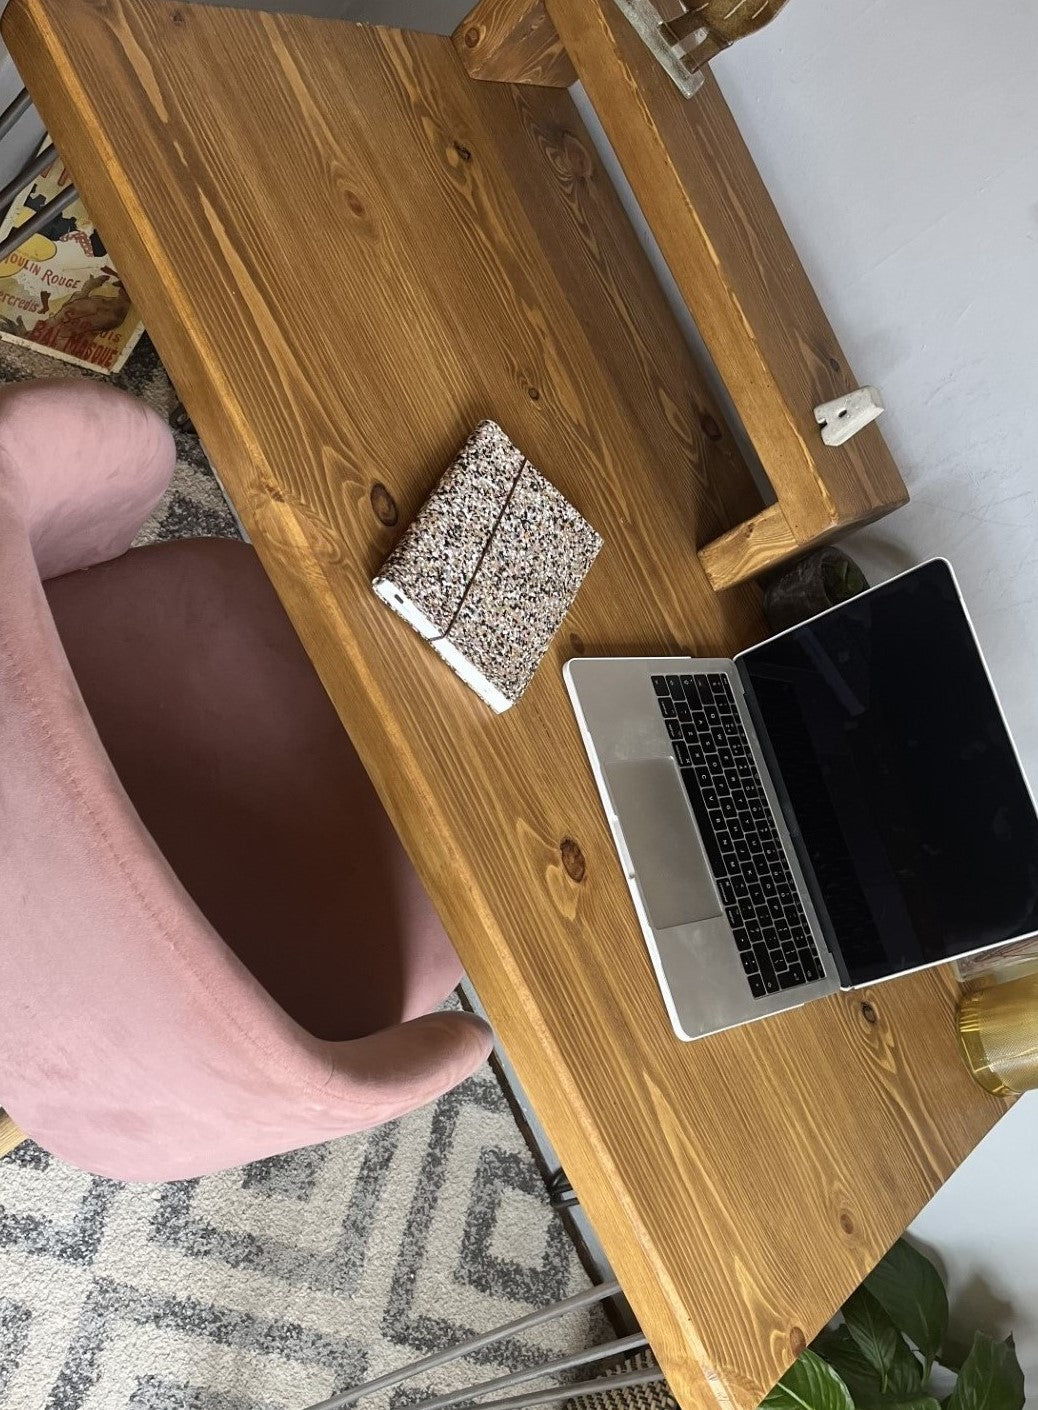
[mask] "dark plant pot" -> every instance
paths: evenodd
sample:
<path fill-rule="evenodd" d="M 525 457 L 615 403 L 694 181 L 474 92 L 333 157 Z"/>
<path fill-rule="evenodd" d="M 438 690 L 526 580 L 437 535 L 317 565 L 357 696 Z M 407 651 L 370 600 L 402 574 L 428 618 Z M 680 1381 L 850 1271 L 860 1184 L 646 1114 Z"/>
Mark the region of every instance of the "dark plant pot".
<path fill-rule="evenodd" d="M 782 631 L 866 590 L 869 585 L 861 569 L 848 555 L 835 548 L 826 548 L 812 553 L 773 577 L 765 589 L 764 610 L 769 624 L 774 632 Z"/>

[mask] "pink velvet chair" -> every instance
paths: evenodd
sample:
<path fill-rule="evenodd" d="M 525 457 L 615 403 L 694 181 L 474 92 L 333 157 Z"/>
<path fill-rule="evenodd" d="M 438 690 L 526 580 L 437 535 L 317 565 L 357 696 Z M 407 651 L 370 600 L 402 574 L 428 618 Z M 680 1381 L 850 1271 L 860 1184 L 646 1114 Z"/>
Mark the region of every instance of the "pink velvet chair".
<path fill-rule="evenodd" d="M 383 1123 L 433 1099 L 470 1074 L 489 1053 L 489 1030 L 480 1019 L 458 1012 L 432 1012 L 461 977 L 458 961 L 251 547 L 219 539 L 182 540 L 125 552 L 169 481 L 175 456 L 169 428 L 140 402 L 95 382 L 67 381 L 20 384 L 0 392 L 0 1104 L 41 1146 L 87 1170 L 122 1179 L 163 1180 L 191 1177 Z"/>

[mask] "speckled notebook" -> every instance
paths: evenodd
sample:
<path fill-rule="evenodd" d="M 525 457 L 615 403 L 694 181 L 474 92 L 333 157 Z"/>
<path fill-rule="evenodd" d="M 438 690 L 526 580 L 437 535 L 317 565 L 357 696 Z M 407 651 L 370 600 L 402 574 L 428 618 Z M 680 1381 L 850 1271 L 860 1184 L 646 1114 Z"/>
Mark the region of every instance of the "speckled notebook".
<path fill-rule="evenodd" d="M 500 713 L 514 704 L 528 684 L 601 547 L 601 537 L 557 489 L 541 475 L 495 423 L 486 420 L 475 430 L 374 580 L 375 592 L 413 627 L 487 704 Z"/>

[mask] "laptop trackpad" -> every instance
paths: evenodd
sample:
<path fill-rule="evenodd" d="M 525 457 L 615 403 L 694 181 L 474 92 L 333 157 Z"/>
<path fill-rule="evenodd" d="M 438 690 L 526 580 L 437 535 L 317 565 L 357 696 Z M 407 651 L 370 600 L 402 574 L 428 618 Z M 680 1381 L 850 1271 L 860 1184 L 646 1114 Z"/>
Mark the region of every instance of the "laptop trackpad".
<path fill-rule="evenodd" d="M 723 913 L 675 761 L 664 758 L 606 764 L 603 769 L 640 890 L 653 928 L 658 930 L 711 918 Z"/>

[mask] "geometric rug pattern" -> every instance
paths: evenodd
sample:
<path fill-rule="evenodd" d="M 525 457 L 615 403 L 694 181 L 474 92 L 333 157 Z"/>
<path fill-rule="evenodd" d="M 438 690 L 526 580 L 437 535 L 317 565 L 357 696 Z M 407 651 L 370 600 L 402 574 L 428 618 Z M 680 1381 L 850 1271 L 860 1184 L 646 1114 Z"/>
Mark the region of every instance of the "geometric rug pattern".
<path fill-rule="evenodd" d="M 540 1176 L 489 1067 L 437 1103 L 385 1127 L 201 1179 L 154 1186 L 126 1185 L 75 1170 L 27 1143 L 0 1160 L 0 1407 L 10 1410 L 302 1410 L 341 1389 L 581 1290 L 588 1282 L 564 1227 L 547 1202 Z M 578 1313 L 364 1402 L 373 1407 L 397 1406 L 588 1345 L 606 1336 L 596 1313 Z"/>

